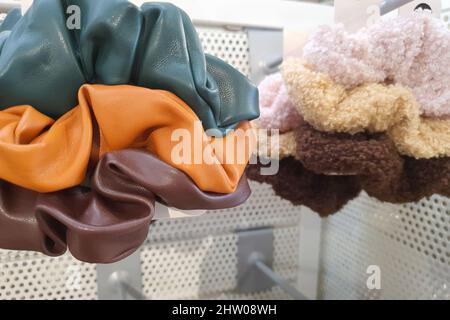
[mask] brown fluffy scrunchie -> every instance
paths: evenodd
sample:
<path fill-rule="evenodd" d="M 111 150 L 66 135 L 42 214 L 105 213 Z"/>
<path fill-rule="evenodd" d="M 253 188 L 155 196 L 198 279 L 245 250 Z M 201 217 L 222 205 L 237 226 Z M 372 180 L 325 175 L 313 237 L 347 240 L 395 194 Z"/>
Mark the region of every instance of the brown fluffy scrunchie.
<path fill-rule="evenodd" d="M 353 135 L 344 133 L 334 134 L 320 132 L 302 120 L 297 128 L 293 133 L 294 141 L 295 157 L 291 156 L 280 160 L 280 169 L 277 175 L 269 176 L 261 176 L 260 171 L 262 164 L 248 166 L 247 174 L 250 179 L 260 182 L 270 184 L 278 195 L 296 205 L 303 205 L 308 207 L 325 217 L 339 211 L 349 201 L 358 196 L 361 190 L 365 191 L 371 196 L 385 202 L 396 203 L 416 202 L 435 193 L 450 197 L 450 158 L 417 159 L 400 155 L 391 139 L 385 134 L 375 134 L 361 133 Z"/>
<path fill-rule="evenodd" d="M 393 142 L 384 134 L 375 135 L 362 133 L 353 135 L 347 134 L 334 134 L 324 133 L 316 130 L 310 125 L 303 121 L 295 131 L 296 141 L 296 157 L 307 169 L 319 174 L 355 175 L 363 189 L 370 195 L 382 201 L 397 203 L 414 202 L 434 194 L 450 195 L 450 158 L 416 159 L 404 156 L 400 156 Z"/>
<path fill-rule="evenodd" d="M 277 175 L 267 176 L 261 175 L 260 171 L 262 164 L 250 165 L 247 170 L 247 174 L 248 178 L 262 183 L 266 183 L 271 185 L 278 196 L 289 201 L 295 205 L 303 205 L 310 208 L 324 217 L 328 216 L 338 211 L 359 194 L 361 190 L 357 177 L 351 176 L 331 176 L 316 174 L 306 169 L 301 162 L 292 157 L 288 157 L 280 161 L 280 169 Z"/>

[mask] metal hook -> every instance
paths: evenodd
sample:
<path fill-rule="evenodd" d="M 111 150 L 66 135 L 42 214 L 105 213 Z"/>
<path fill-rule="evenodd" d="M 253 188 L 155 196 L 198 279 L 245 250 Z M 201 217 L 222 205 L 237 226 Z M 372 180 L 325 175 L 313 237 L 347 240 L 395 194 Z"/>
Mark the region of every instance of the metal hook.
<path fill-rule="evenodd" d="M 279 287 L 292 298 L 296 300 L 307 300 L 306 296 L 290 284 L 289 282 L 279 275 L 270 267 L 273 263 L 273 254 L 274 248 L 273 243 L 274 239 L 272 227 L 271 228 L 258 229 L 242 231 L 238 233 L 238 284 L 237 291 L 241 293 L 253 293 L 268 290 L 275 286 Z"/>
<path fill-rule="evenodd" d="M 387 14 L 409 3 L 415 1 L 413 0 L 385 0 L 380 6 L 380 13 L 382 16 Z"/>

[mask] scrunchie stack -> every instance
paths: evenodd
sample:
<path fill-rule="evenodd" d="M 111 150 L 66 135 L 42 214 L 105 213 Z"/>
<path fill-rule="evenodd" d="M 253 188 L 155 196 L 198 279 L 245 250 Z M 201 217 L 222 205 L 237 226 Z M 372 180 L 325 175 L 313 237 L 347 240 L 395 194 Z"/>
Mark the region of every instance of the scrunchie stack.
<path fill-rule="evenodd" d="M 450 61 L 450 32 L 444 24 L 423 12 L 416 12 L 409 18 L 400 17 L 381 22 L 356 34 L 348 34 L 339 26 L 334 28 L 322 27 L 311 38 L 305 47 L 303 59 L 290 59 L 284 62 L 282 70 L 282 80 L 287 89 L 286 99 L 293 103 L 301 118 L 292 130 L 283 131 L 280 138 L 280 149 L 290 151 L 280 153 L 281 176 L 263 177 L 256 168 L 249 171 L 250 178 L 271 183 L 277 193 L 296 204 L 306 205 L 324 216 L 335 213 L 362 190 L 379 200 L 394 203 L 414 202 L 434 194 L 450 195 L 450 114 L 448 81 L 450 77 L 447 66 Z M 338 180 L 354 193 L 344 193 L 338 188 L 324 188 L 322 192 L 326 192 L 320 200 L 316 196 L 305 197 L 306 191 L 326 178 Z M 310 184 L 298 181 L 305 175 L 305 171 L 315 178 Z M 277 153 L 269 147 L 260 150 L 260 156 Z M 290 186 L 277 180 L 290 180 Z M 291 169 L 291 175 L 283 173 Z M 266 111 L 262 108 L 262 118 Z"/>
<path fill-rule="evenodd" d="M 174 5 L 162 3 L 148 3 L 139 8 L 125 0 L 41 0 L 36 2 L 22 18 L 17 10 L 10 13 L 0 29 L 0 248 L 39 251 L 52 256 L 63 254 L 68 248 L 75 257 L 83 261 L 95 263 L 115 262 L 133 253 L 145 240 L 154 215 L 156 201 L 181 210 L 222 209 L 239 206 L 251 195 L 244 172 L 255 144 L 255 137 L 249 121 L 259 116 L 258 91 L 242 74 L 221 60 L 203 53 L 199 39 L 188 16 Z M 80 28 L 71 29 L 66 26 L 66 8 L 71 5 L 78 5 L 82 11 Z"/>

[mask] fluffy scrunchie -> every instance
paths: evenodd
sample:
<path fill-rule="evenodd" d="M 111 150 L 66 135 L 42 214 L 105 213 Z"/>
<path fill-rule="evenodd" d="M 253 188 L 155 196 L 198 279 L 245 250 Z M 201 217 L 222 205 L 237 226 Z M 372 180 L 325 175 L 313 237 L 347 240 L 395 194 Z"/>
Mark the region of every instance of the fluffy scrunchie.
<path fill-rule="evenodd" d="M 77 105 L 77 90 L 85 83 L 112 85 L 130 84 L 143 87 L 170 91 L 190 105 L 202 122 L 205 129 L 215 129 L 214 135 L 225 135 L 229 129 L 236 128 L 241 121 L 254 119 L 259 116 L 258 91 L 245 76 L 222 60 L 204 53 L 199 39 L 191 20 L 184 11 L 169 3 L 146 3 L 140 8 L 125 0 L 41 0 L 35 2 L 25 15 L 6 33 L 0 33 L 0 109 L 18 105 L 32 105 L 39 111 L 53 118 L 58 118 Z M 68 8 L 73 5 L 78 6 L 81 12 L 79 26 L 76 25 L 76 16 L 67 14 Z"/>
<path fill-rule="evenodd" d="M 427 159 L 416 159 L 400 155 L 392 141 L 384 134 L 376 134 L 360 133 L 352 135 L 343 133 L 333 134 L 318 131 L 302 119 L 294 131 L 281 135 L 292 137 L 290 148 L 295 150 L 280 157 L 280 170 L 278 174 L 273 176 L 261 176 L 260 171 L 262 165 L 252 165 L 246 170 L 249 178 L 256 181 L 270 184 L 278 195 L 296 205 L 304 205 L 324 216 L 338 212 L 347 202 L 357 196 L 362 189 L 371 196 L 385 202 L 396 203 L 415 202 L 435 194 L 450 196 L 450 157 Z"/>
<path fill-rule="evenodd" d="M 283 69 L 284 78 L 291 98 L 305 120 L 318 130 L 328 132 L 340 132 L 355 133 L 367 131 L 372 133 L 387 132 L 401 154 L 417 158 L 430 158 L 442 156 L 450 156 L 450 120 L 425 118 L 420 116 L 419 105 L 409 90 L 397 85 L 365 84 L 348 91 L 343 86 L 336 83 L 326 74 L 315 72 L 310 69 L 299 59 L 291 59 L 285 62 Z"/>
<path fill-rule="evenodd" d="M 82 261 L 93 263 L 110 263 L 120 260 L 133 253 L 147 238 L 151 222 L 155 212 L 155 201 L 159 201 L 168 206 L 184 210 L 209 209 L 224 209 L 241 205 L 251 194 L 245 175 L 241 180 L 236 191 L 230 194 L 205 193 L 198 188 L 189 177 L 182 172 L 144 151 L 134 150 L 122 150 L 107 154 L 101 159 L 92 176 L 90 188 L 78 187 L 52 193 L 40 193 L 22 188 L 0 180 L 0 248 L 6 249 L 38 251 L 51 256 L 62 255 L 68 247 L 73 256 Z"/>
<path fill-rule="evenodd" d="M 300 119 L 298 112 L 290 100 L 281 73 L 276 73 L 265 78 L 258 87 L 259 93 L 260 109 L 261 113 L 260 117 L 257 121 L 260 127 L 270 130 L 271 129 L 276 129 L 283 133 L 293 130 L 297 125 Z"/>
<path fill-rule="evenodd" d="M 357 177 L 349 176 L 331 176 L 316 174 L 306 169 L 301 162 L 292 157 L 288 157 L 280 161 L 280 169 L 277 175 L 265 176 L 260 174 L 261 164 L 253 165 L 249 166 L 246 173 L 249 179 L 259 182 L 270 184 L 273 188 L 276 194 L 282 198 L 289 201 L 294 205 L 303 205 L 310 208 L 324 217 L 328 216 L 337 212 L 347 204 L 351 200 L 358 196 L 361 190 Z"/>
<path fill-rule="evenodd" d="M 416 159 L 399 155 L 390 139 L 385 134 L 377 134 L 373 135 L 361 133 L 355 135 L 345 134 L 332 134 L 319 132 L 304 121 L 296 130 L 296 156 L 307 169 L 319 174 L 354 175 L 358 180 L 362 188 L 370 195 L 382 201 L 396 203 L 415 202 L 434 194 L 450 195 L 450 158 Z"/>
<path fill-rule="evenodd" d="M 450 71 L 448 67 L 450 63 L 450 31 L 444 23 L 427 12 L 416 12 L 407 17 L 398 17 L 381 21 L 352 35 L 346 32 L 342 26 L 333 27 L 323 26 L 313 35 L 304 47 L 304 58 L 316 71 L 327 74 L 336 82 L 348 89 L 354 88 L 365 83 L 376 83 L 391 82 L 410 88 L 420 104 L 420 112 L 427 116 L 438 117 L 450 115 Z"/>
<path fill-rule="evenodd" d="M 295 135 L 293 130 L 282 134 L 278 134 L 278 138 L 271 135 L 270 131 L 263 127 L 258 126 L 262 124 L 257 121 L 252 121 L 252 128 L 254 131 L 257 143 L 257 147 L 255 149 L 260 157 L 267 158 L 277 159 L 279 160 L 294 155 L 296 151 L 296 144 Z"/>

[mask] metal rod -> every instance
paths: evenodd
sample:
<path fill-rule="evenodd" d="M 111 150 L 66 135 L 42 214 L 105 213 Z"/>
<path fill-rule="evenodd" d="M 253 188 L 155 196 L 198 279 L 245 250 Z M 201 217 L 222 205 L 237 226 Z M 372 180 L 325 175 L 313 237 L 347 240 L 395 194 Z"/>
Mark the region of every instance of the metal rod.
<path fill-rule="evenodd" d="M 147 300 L 147 297 L 140 291 L 135 288 L 125 281 L 119 281 L 118 285 L 119 285 L 122 292 L 122 296 L 124 300 L 127 300 L 127 294 L 136 300 Z"/>
<path fill-rule="evenodd" d="M 387 14 L 409 3 L 415 1 L 413 0 L 385 0 L 380 6 L 380 13 L 382 16 Z"/>
<path fill-rule="evenodd" d="M 257 259 L 254 263 L 255 267 L 259 269 L 262 273 L 276 285 L 278 286 L 290 296 L 296 300 L 309 300 L 302 293 L 292 286 L 284 279 L 276 273 L 270 268 L 262 261 Z"/>
<path fill-rule="evenodd" d="M 283 62 L 283 57 L 279 57 L 269 62 L 263 62 L 261 65 L 262 68 L 264 72 L 264 74 L 269 75 L 277 72 L 278 71 L 280 66 Z"/>

